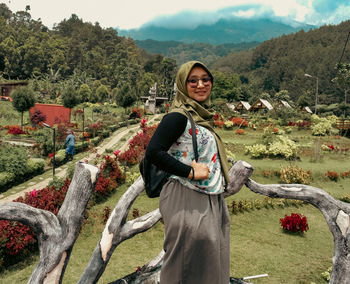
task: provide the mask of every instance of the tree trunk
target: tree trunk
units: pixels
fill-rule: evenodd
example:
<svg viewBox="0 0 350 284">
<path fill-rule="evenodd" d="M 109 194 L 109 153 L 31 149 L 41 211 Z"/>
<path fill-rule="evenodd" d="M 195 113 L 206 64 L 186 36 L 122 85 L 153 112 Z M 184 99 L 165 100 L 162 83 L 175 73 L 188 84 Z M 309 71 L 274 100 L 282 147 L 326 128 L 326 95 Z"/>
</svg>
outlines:
<svg viewBox="0 0 350 284">
<path fill-rule="evenodd" d="M 67 192 L 65 199 L 56 217 L 52 212 L 32 207 L 23 203 L 15 202 L 8 202 L 0 205 L 0 218 L 3 219 L 21 222 L 29 227 L 36 233 L 38 241 L 40 253 L 39 261 L 32 274 L 28 283 L 61 283 L 74 244 L 79 234 L 85 210 L 89 199 L 93 190 L 98 177 L 99 171 L 96 167 L 83 163 L 77 163 L 72 181 Z"/>
</svg>

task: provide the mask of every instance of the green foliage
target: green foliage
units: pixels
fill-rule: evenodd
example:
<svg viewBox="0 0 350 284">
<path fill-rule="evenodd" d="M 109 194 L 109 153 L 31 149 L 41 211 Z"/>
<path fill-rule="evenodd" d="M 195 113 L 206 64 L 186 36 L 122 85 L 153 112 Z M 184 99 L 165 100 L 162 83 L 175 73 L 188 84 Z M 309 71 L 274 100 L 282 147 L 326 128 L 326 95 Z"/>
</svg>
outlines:
<svg viewBox="0 0 350 284">
<path fill-rule="evenodd" d="M 64 91 L 62 97 L 62 101 L 64 106 L 68 108 L 72 108 L 78 104 L 80 103 L 78 96 L 78 94 L 74 86 L 68 86 Z"/>
<path fill-rule="evenodd" d="M 17 176 L 13 173 L 9 172 L 2 171 L 4 172 L 0 172 L 0 191 L 5 189 L 11 185 L 14 181 L 16 177 Z"/>
<path fill-rule="evenodd" d="M 27 172 L 32 175 L 35 175 L 40 174 L 44 172 L 45 162 L 45 160 L 41 158 L 32 158 L 28 159 L 26 164 L 27 168 Z"/>
<path fill-rule="evenodd" d="M 82 102 L 90 101 L 89 100 L 92 92 L 89 86 L 90 85 L 88 85 L 84 83 L 84 84 L 81 85 L 78 92 L 79 100 Z"/>
<path fill-rule="evenodd" d="M 118 87 L 115 95 L 116 103 L 120 106 L 124 108 L 130 107 L 137 99 L 135 92 L 132 89 L 130 84 L 126 83 L 121 83 Z"/>
<path fill-rule="evenodd" d="M 288 138 L 282 135 L 278 135 L 272 142 L 267 144 L 268 145 L 262 144 L 257 144 L 250 146 L 245 147 L 246 154 L 250 154 L 254 158 L 272 157 L 277 158 L 293 159 L 297 157 L 298 148 L 295 142 Z"/>
<path fill-rule="evenodd" d="M 103 102 L 107 100 L 109 96 L 109 93 L 107 87 L 104 85 L 99 86 L 96 90 L 96 95 L 98 99 L 98 102 Z"/>
<path fill-rule="evenodd" d="M 24 176 L 27 172 L 26 164 L 27 162 L 28 154 L 26 149 L 22 147 L 18 147 L 1 143 L 0 150 L 0 172 L 4 172 L 4 171 L 15 174 L 17 176 Z"/>
<path fill-rule="evenodd" d="M 312 131 L 312 135 L 317 136 L 323 136 L 328 135 L 331 133 L 332 127 L 332 120 L 325 118 L 321 118 L 316 115 L 312 115 L 312 120 L 313 124 L 311 127 Z"/>
<path fill-rule="evenodd" d="M 22 87 L 15 89 L 11 94 L 11 96 L 13 100 L 12 105 L 13 103 L 13 106 L 17 111 L 22 112 L 29 110 L 33 105 L 34 107 L 34 94 L 32 90 L 30 88 L 26 87 Z"/>
<path fill-rule="evenodd" d="M 23 112 L 29 110 L 33 105 L 34 107 L 34 95 L 33 90 L 27 87 L 20 87 L 11 92 L 11 96 L 13 100 L 12 102 L 13 106 L 17 111 L 21 112 L 21 128 L 23 125 Z"/>
</svg>

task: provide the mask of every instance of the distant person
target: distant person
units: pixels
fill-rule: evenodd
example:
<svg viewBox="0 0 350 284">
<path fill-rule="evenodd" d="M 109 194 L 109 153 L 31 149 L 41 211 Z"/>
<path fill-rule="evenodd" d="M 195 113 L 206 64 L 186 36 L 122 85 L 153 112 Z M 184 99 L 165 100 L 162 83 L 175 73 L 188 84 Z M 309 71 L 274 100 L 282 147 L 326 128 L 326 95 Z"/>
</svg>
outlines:
<svg viewBox="0 0 350 284">
<path fill-rule="evenodd" d="M 64 146 L 68 145 L 67 146 L 65 153 L 66 155 L 66 160 L 73 160 L 74 150 L 75 143 L 75 139 L 74 132 L 71 130 L 70 129 L 68 136 L 66 138 L 64 145 Z"/>
</svg>

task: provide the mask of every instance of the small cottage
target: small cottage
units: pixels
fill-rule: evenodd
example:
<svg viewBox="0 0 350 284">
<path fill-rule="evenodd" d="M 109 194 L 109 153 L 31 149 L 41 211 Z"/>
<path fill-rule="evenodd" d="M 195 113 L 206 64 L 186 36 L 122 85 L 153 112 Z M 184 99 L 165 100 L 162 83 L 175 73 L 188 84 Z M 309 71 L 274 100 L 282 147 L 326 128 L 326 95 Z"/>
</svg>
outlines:
<svg viewBox="0 0 350 284">
<path fill-rule="evenodd" d="M 237 111 L 248 111 L 251 107 L 249 103 L 245 101 L 240 101 L 236 104 L 235 109 Z"/>
<path fill-rule="evenodd" d="M 269 111 L 273 109 L 272 105 L 266 100 L 264 99 L 259 99 L 251 106 L 250 111 L 256 111 L 261 110 L 261 109 L 265 111 Z"/>
</svg>

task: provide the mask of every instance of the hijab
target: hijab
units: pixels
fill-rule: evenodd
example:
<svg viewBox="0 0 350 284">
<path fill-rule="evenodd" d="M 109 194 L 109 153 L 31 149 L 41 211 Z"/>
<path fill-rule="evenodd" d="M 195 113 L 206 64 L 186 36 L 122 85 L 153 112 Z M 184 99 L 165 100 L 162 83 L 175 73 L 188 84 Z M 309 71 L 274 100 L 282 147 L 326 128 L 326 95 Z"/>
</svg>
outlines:
<svg viewBox="0 0 350 284">
<path fill-rule="evenodd" d="M 187 90 L 187 80 L 189 75 L 191 71 L 194 67 L 201 67 L 206 71 L 213 82 L 213 76 L 207 67 L 202 63 L 198 61 L 190 61 L 183 64 L 179 69 L 177 73 L 176 80 L 176 85 L 177 91 L 173 102 L 171 107 L 170 112 L 178 112 L 183 114 L 187 116 L 183 110 L 185 109 L 190 112 L 192 116 L 195 123 L 208 129 L 212 134 L 215 138 L 219 153 L 222 171 L 224 175 L 226 183 L 227 185 L 229 182 L 229 177 L 228 172 L 229 168 L 225 151 L 224 145 L 221 139 L 215 131 L 213 127 L 212 120 L 214 113 L 210 109 L 210 95 L 206 100 L 202 102 L 198 102 L 189 97 Z"/>
</svg>

